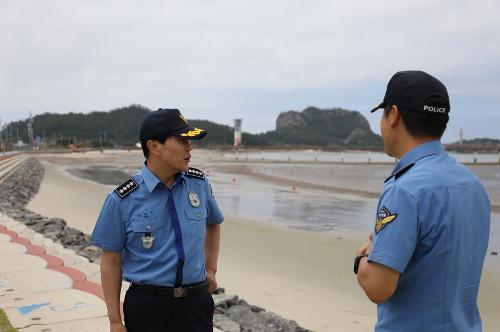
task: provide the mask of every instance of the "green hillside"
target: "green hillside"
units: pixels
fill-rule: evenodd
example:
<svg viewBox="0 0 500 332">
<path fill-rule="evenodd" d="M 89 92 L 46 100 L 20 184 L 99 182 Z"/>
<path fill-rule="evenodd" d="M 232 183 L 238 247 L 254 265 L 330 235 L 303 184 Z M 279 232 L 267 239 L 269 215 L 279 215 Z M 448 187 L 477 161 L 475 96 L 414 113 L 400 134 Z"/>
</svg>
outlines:
<svg viewBox="0 0 500 332">
<path fill-rule="evenodd" d="M 291 111 L 281 113 L 276 120 L 276 129 L 265 133 L 257 134 L 243 133 L 243 142 L 245 146 L 262 147 L 299 147 L 303 146 L 330 147 L 380 147 L 382 143 L 380 137 L 372 132 L 367 121 L 359 112 L 343 110 L 338 108 L 322 110 L 314 107 L 310 107 L 301 112 Z M 33 128 L 34 138 L 39 137 L 47 147 L 67 146 L 72 143 L 83 146 L 98 147 L 109 147 L 132 146 L 138 142 L 139 127 L 142 119 L 151 109 L 138 105 L 131 105 L 106 112 L 76 113 L 59 114 L 49 113 L 33 116 Z M 195 143 L 201 146 L 231 146 L 233 142 L 233 128 L 206 120 L 190 120 L 191 125 L 205 129 L 209 133 L 205 139 Z M 1 133 L 3 142 L 6 136 L 8 142 L 15 143 L 17 139 L 28 142 L 28 119 L 8 124 Z"/>
<path fill-rule="evenodd" d="M 281 113 L 276 120 L 276 129 L 267 133 L 255 135 L 244 135 L 243 140 L 247 145 L 264 146 L 308 146 L 331 147 L 379 147 L 383 145 L 380 136 L 373 133 L 366 119 L 359 112 L 344 110 L 339 108 L 323 110 L 315 107 L 309 107 L 301 112 L 291 111 Z"/>
</svg>

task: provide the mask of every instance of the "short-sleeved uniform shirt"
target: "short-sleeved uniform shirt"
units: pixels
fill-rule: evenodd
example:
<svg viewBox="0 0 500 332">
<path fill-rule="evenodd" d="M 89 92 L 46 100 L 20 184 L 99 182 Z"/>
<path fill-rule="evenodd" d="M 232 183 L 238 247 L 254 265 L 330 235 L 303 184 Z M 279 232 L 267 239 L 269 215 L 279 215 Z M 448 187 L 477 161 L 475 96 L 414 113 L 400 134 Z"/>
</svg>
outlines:
<svg viewBox="0 0 500 332">
<path fill-rule="evenodd" d="M 387 179 L 379 200 L 372 249 L 367 260 L 390 267 L 401 274 L 395 293 L 387 301 L 377 306 L 378 318 L 375 331 L 427 331 L 481 331 L 482 326 L 477 304 L 477 298 L 482 267 L 488 244 L 490 219 L 490 204 L 487 194 L 476 176 L 444 151 L 439 141 L 433 141 L 418 146 L 403 156 L 396 166 L 392 176 Z"/>
<path fill-rule="evenodd" d="M 172 213 L 176 213 L 179 221 L 182 238 L 182 248 L 185 256 L 182 285 L 187 285 L 203 281 L 206 277 L 204 251 L 205 230 L 207 225 L 220 224 L 223 220 L 223 216 L 213 196 L 211 187 L 206 178 L 197 178 L 181 173 L 176 176 L 173 187 L 169 189 L 144 165 L 141 171 L 133 178 L 139 187 L 122 198 L 114 191 L 107 196 L 91 237 L 91 243 L 105 250 L 122 253 L 123 276 L 125 280 L 139 284 L 175 287 L 176 272 L 179 260 L 176 244 L 175 228 Z M 154 238 L 150 247 L 144 240 L 145 235 Z M 168 199 L 173 197 L 175 210 L 169 209 Z"/>
</svg>

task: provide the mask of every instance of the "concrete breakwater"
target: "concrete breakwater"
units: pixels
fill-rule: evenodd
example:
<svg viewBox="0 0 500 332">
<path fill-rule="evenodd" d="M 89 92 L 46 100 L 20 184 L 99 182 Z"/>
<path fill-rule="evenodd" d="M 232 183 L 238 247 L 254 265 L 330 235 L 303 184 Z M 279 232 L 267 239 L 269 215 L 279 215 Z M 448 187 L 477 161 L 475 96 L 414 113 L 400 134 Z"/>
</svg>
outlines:
<svg viewBox="0 0 500 332">
<path fill-rule="evenodd" d="M 31 158 L 26 161 L 19 168 L 0 184 L 0 211 L 11 218 L 21 222 L 32 229 L 55 241 L 61 243 L 64 247 L 74 250 L 78 255 L 86 257 L 89 261 L 99 263 L 101 249 L 89 245 L 89 235 L 68 226 L 62 218 L 49 218 L 33 212 L 26 209 L 26 205 L 37 193 L 44 175 L 44 169 L 41 163 L 35 158 Z M 248 304 L 245 300 L 240 299 L 235 295 L 226 295 L 223 288 L 219 288 L 213 296 L 216 307 L 214 318 L 214 326 L 224 331 L 267 331 L 271 332 L 286 331 L 309 331 L 299 326 L 295 321 L 285 319 L 262 308 Z"/>
</svg>

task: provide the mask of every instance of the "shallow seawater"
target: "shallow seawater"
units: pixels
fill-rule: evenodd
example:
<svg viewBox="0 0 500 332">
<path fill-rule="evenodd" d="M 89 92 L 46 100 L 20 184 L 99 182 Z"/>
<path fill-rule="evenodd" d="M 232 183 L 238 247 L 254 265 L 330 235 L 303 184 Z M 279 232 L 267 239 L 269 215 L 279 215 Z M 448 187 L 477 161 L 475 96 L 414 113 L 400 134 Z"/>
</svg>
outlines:
<svg viewBox="0 0 500 332">
<path fill-rule="evenodd" d="M 128 178 L 137 172 L 134 170 L 124 169 L 113 166 L 107 165 L 82 165 L 77 167 L 68 167 L 64 169 L 72 175 L 88 180 L 107 185 L 119 185 Z"/>
<path fill-rule="evenodd" d="M 318 190 L 296 188 L 256 181 L 247 176 L 227 174 L 214 175 L 210 177 L 217 201 L 225 214 L 256 220 L 267 223 L 273 223 L 304 230 L 324 232 L 356 232 L 360 231 L 368 233 L 374 224 L 374 218 L 377 200 L 373 199 L 362 198 L 354 196 L 328 193 Z"/>
<path fill-rule="evenodd" d="M 326 232 L 336 236 L 348 234 L 368 235 L 374 228 L 377 199 L 365 198 L 356 196 L 337 194 L 323 191 L 288 187 L 256 181 L 246 176 L 225 173 L 209 176 L 214 190 L 215 197 L 224 214 L 231 215 L 267 223 L 277 224 L 291 228 L 317 232 Z M 492 269 L 500 272 L 500 213 L 492 213 L 489 244 L 485 259 L 485 265 Z"/>
<path fill-rule="evenodd" d="M 367 234 L 373 231 L 377 199 L 333 193 L 314 189 L 306 189 L 261 181 L 249 176 L 229 173 L 211 172 L 209 178 L 213 188 L 216 199 L 224 214 L 262 222 L 280 225 L 292 228 L 318 232 L 326 232 L 339 235 L 347 233 Z M 137 172 L 137 168 L 118 167 L 110 165 L 80 165 L 76 167 L 69 167 L 65 170 L 76 176 L 103 184 L 118 185 L 131 175 Z M 354 188 L 363 189 L 363 183 L 368 183 L 366 178 L 371 176 L 382 182 L 383 174 L 389 166 L 384 166 L 379 170 L 373 173 L 373 168 L 369 171 L 364 171 L 353 169 L 344 171 L 342 186 L 351 183 Z M 500 254 L 500 213 L 492 213 L 491 222 L 490 242 L 486 259 L 488 263 L 500 267 L 500 256 L 490 254 L 494 252 Z M 308 165 L 301 165 L 300 169 L 294 168 L 293 173 L 310 182 L 322 183 L 318 181 L 311 181 L 315 176 L 326 177 L 327 172 L 322 165 L 318 169 L 310 168 L 312 174 L 307 174 Z M 490 190 L 498 186 L 496 179 L 498 175 L 496 167 L 489 168 L 482 166 L 480 170 L 474 169 L 486 182 Z M 268 174 L 277 175 L 274 166 L 267 165 L 261 171 Z M 371 181 L 368 189 L 376 190 L 377 181 Z M 324 183 L 332 186 L 331 180 L 339 184 L 333 176 Z M 291 174 L 286 175 L 287 171 L 281 171 L 281 176 L 288 178 Z M 289 169 L 289 165 L 282 165 L 284 170 Z M 354 185 L 357 178 L 360 183 Z M 359 167 L 366 169 L 365 165 Z"/>
</svg>

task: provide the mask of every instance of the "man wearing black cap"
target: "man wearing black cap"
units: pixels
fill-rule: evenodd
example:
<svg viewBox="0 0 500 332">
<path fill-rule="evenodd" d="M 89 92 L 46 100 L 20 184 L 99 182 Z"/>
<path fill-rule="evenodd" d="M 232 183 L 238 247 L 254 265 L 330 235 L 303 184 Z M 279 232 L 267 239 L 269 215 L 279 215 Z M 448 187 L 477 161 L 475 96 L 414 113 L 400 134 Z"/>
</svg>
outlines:
<svg viewBox="0 0 500 332">
<path fill-rule="evenodd" d="M 101 260 L 101 279 L 110 321 L 110 331 L 146 332 L 174 331 L 185 332 L 212 331 L 214 303 L 210 294 L 217 287 L 216 276 L 221 224 L 223 216 L 213 196 L 211 187 L 201 170 L 189 167 L 191 155 L 191 139 L 202 139 L 206 134 L 205 130 L 191 127 L 178 109 L 160 109 L 145 116 L 140 129 L 141 144 L 146 161 L 141 171 L 111 192 L 106 199 L 92 235 L 91 243 L 103 249 Z M 123 308 L 125 321 L 124 327 L 120 314 L 120 293 L 122 278 L 131 283 L 124 300 Z"/>
<path fill-rule="evenodd" d="M 490 204 L 487 194 L 478 179 L 469 169 L 458 163 L 443 150 L 440 139 L 446 127 L 450 106 L 447 90 L 443 84 L 433 76 L 421 71 L 406 71 L 396 73 L 389 82 L 383 102 L 372 110 L 383 109 L 380 127 L 386 153 L 390 156 L 400 159 L 391 175 L 386 180 L 378 205 L 374 230 L 369 241 L 358 249 L 354 269 L 360 285 L 370 299 L 377 304 L 378 319 L 375 331 L 481 331 L 482 326 L 477 304 L 477 298 L 482 267 L 488 244 L 490 219 Z"/>
</svg>

